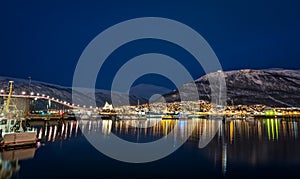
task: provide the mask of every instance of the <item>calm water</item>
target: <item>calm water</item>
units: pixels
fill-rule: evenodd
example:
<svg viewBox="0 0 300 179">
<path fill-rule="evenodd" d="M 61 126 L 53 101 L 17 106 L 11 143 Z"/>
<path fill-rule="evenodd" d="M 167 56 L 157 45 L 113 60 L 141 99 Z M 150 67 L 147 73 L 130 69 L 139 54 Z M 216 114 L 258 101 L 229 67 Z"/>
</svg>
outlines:
<svg viewBox="0 0 300 179">
<path fill-rule="evenodd" d="M 219 178 L 265 176 L 300 176 L 300 156 L 299 121 L 295 119 L 228 120 L 224 122 L 217 120 L 203 119 L 181 120 L 164 120 L 153 119 L 141 121 L 136 120 L 115 122 L 108 120 L 99 120 L 65 121 L 63 125 L 55 121 L 45 122 L 31 122 L 30 124 L 38 129 L 38 136 L 41 140 L 38 147 L 2 152 L 1 178 L 99 178 L 115 177 L 148 178 L 158 177 L 179 178 L 208 178 L 212 177 Z M 176 141 L 184 139 L 189 132 L 193 132 L 188 141 L 175 152 L 160 160 L 143 164 L 132 164 L 117 161 L 106 156 L 96 150 L 84 137 L 83 132 L 88 135 L 89 131 L 107 135 L 113 133 L 126 140 L 138 143 L 153 141 L 166 136 L 173 129 Z M 212 138 L 207 147 L 201 148 L 201 141 Z M 144 128 L 131 127 L 139 126 Z"/>
</svg>

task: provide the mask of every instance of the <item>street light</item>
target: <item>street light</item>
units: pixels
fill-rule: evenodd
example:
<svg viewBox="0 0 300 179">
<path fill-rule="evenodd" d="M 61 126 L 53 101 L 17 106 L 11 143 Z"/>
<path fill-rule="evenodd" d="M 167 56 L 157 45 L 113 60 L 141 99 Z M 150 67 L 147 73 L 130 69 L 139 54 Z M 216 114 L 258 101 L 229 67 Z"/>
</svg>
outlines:
<svg viewBox="0 0 300 179">
<path fill-rule="evenodd" d="M 31 76 L 29 76 L 28 79 L 29 79 L 28 88 L 29 92 L 31 89 Z"/>
</svg>

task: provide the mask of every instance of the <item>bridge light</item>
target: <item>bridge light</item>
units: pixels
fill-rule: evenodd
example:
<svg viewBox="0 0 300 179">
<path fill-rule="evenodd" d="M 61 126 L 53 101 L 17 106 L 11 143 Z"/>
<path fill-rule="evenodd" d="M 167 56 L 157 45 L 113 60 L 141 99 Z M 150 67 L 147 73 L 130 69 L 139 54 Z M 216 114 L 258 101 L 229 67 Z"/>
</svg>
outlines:
<svg viewBox="0 0 300 179">
<path fill-rule="evenodd" d="M 91 109 L 94 107 L 90 106 L 90 110 Z"/>
<path fill-rule="evenodd" d="M 33 96 L 34 94 L 34 92 L 31 92 L 30 95 Z"/>
<path fill-rule="evenodd" d="M 83 108 L 87 107 L 85 106 L 87 105 L 83 105 Z"/>
<path fill-rule="evenodd" d="M 45 94 L 42 94 L 42 97 L 45 97 Z"/>
<path fill-rule="evenodd" d="M 73 106 L 75 106 L 74 102 L 72 105 Z"/>
<path fill-rule="evenodd" d="M 2 93 L 4 93 L 4 90 L 2 88 L 0 91 Z"/>
<path fill-rule="evenodd" d="M 65 101 L 62 103 L 67 104 L 67 102 Z"/>
<path fill-rule="evenodd" d="M 80 107 L 79 103 L 77 106 L 78 107 Z"/>
<path fill-rule="evenodd" d="M 50 96 L 47 96 L 47 98 L 50 98 Z"/>
<path fill-rule="evenodd" d="M 38 96 L 41 94 L 37 93 L 37 97 Z"/>
<path fill-rule="evenodd" d="M 27 93 L 24 91 L 22 91 L 21 94 L 24 95 Z"/>
</svg>

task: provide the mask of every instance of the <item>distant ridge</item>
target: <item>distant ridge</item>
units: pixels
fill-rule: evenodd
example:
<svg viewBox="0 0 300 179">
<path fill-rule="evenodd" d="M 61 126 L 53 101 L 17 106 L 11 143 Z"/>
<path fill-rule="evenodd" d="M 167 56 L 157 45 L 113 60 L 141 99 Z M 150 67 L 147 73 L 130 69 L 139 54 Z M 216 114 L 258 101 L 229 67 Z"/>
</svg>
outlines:
<svg viewBox="0 0 300 179">
<path fill-rule="evenodd" d="M 249 69 L 243 69 L 241 70 L 235 70 L 223 72 L 225 77 L 226 84 L 227 90 L 227 104 L 236 104 L 234 105 L 243 104 L 247 105 L 256 104 L 262 104 L 270 106 L 296 107 L 300 107 L 300 70 L 276 69 L 257 70 Z M 218 74 L 215 72 L 203 76 L 195 81 L 197 86 L 200 99 L 206 100 L 210 101 L 211 98 L 208 77 L 216 77 Z M 177 91 L 164 95 L 165 99 L 170 102 L 179 100 L 178 89 Z M 182 91 L 188 96 L 189 82 L 181 87 Z"/>
<path fill-rule="evenodd" d="M 40 93 L 40 95 L 44 94 L 53 98 L 58 99 L 69 102 L 72 102 L 72 87 L 66 87 L 54 84 L 31 80 L 30 89 L 29 88 L 29 79 L 23 79 L 15 78 L 0 76 L 0 88 L 5 89 L 8 85 L 8 81 L 13 80 L 14 82 L 14 92 L 17 94 L 21 94 L 22 91 Z M 103 106 L 107 100 L 111 104 L 111 92 L 107 90 L 95 89 L 95 94 L 96 102 L 98 106 Z M 76 93 L 74 94 L 77 98 L 80 105 L 85 105 L 85 99 L 91 99 L 90 97 L 92 93 L 92 89 L 82 88 L 75 88 Z M 127 94 L 114 92 L 118 105 L 128 104 Z M 132 94 L 129 97 L 130 104 L 134 105 L 138 103 L 138 100 L 142 104 L 148 101 L 142 97 L 136 96 Z"/>
<path fill-rule="evenodd" d="M 225 78 L 227 90 L 227 104 L 232 104 L 236 105 L 241 104 L 249 105 L 254 104 L 263 104 L 269 106 L 296 107 L 300 107 L 300 70 L 293 70 L 273 68 L 273 69 L 256 70 L 252 69 L 235 70 L 223 72 Z M 153 93 L 163 94 L 167 102 L 179 101 L 180 97 L 177 90 L 170 92 L 170 90 L 168 89 L 152 85 L 141 84 L 131 88 L 130 95 L 130 104 L 135 105 L 139 102 L 140 104 L 147 103 L 149 98 Z M 72 88 L 38 81 L 31 80 L 30 91 L 47 95 L 59 99 L 71 102 L 72 98 Z M 197 86 L 200 99 L 210 101 L 211 98 L 210 93 L 211 90 L 209 84 L 208 77 L 217 77 L 217 72 L 214 73 L 210 73 L 201 77 L 195 81 Z M 28 79 L 20 79 L 0 76 L 0 88 L 4 88 L 7 87 L 9 79 L 15 81 L 15 92 L 20 94 L 23 91 L 29 91 L 29 83 Z M 106 101 L 111 102 L 111 92 L 107 90 L 95 89 L 95 95 L 98 106 L 103 106 Z M 81 93 L 76 94 L 79 98 L 82 97 L 82 104 L 84 103 L 83 99 L 88 98 L 91 94 L 92 90 L 88 89 L 80 89 Z M 127 95 L 120 93 L 115 93 L 119 105 L 126 104 Z M 180 88 L 187 97 L 189 94 L 190 84 L 186 83 Z"/>
</svg>

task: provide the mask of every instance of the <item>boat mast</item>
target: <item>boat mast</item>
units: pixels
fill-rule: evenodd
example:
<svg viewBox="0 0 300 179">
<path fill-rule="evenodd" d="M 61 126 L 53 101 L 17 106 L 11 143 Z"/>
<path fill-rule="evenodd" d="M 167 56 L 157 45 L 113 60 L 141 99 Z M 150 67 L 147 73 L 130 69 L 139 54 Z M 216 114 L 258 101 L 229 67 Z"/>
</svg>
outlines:
<svg viewBox="0 0 300 179">
<path fill-rule="evenodd" d="M 9 108 L 11 97 L 13 90 L 13 85 L 14 81 L 9 81 L 9 92 L 8 96 L 4 110 L 5 113 L 9 112 Z"/>
</svg>

